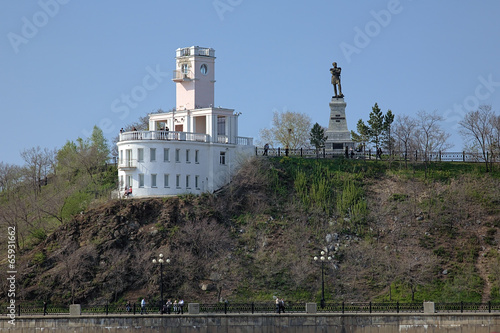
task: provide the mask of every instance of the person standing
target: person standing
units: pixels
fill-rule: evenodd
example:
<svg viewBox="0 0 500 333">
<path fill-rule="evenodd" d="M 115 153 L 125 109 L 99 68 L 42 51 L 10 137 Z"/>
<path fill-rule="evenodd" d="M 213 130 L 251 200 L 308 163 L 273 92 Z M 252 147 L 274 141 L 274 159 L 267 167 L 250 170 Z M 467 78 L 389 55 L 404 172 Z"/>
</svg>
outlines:
<svg viewBox="0 0 500 333">
<path fill-rule="evenodd" d="M 141 314 L 145 313 L 143 314 L 146 314 L 147 313 L 146 308 L 146 302 L 144 297 L 141 301 Z"/>
<path fill-rule="evenodd" d="M 178 308 L 178 313 L 183 314 L 184 300 L 181 298 L 179 301 L 178 305 L 179 309 Z"/>
<path fill-rule="evenodd" d="M 167 309 L 167 314 L 170 314 L 171 312 L 172 307 L 172 303 L 170 299 L 168 299 L 166 303 Z"/>
</svg>

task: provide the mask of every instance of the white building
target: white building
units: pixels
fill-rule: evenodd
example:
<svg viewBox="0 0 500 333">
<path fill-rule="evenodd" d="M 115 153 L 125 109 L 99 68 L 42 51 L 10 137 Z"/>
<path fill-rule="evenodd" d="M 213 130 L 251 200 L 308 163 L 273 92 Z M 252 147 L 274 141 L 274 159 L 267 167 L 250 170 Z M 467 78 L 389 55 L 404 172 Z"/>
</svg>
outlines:
<svg viewBox="0 0 500 333">
<path fill-rule="evenodd" d="M 120 195 L 131 186 L 133 197 L 176 195 L 188 193 L 200 194 L 207 191 L 211 192 L 228 183 L 239 163 L 255 153 L 252 138 L 238 136 L 238 119 L 240 114 L 231 109 L 219 108 L 214 107 L 215 62 L 215 52 L 212 48 L 192 47 L 176 49 L 176 69 L 173 74 L 173 80 L 176 85 L 176 108 L 172 111 L 149 115 L 149 131 L 137 131 L 121 133 L 117 144 L 119 153 L 118 173 Z"/>
</svg>

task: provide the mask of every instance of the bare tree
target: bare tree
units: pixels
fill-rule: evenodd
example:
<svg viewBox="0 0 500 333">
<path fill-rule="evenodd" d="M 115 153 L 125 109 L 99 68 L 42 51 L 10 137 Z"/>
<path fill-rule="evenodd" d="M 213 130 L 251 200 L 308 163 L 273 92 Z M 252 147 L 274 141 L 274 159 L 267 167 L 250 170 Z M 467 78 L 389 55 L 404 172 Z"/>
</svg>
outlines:
<svg viewBox="0 0 500 333">
<path fill-rule="evenodd" d="M 490 155 L 493 150 L 495 142 L 495 133 L 494 131 L 495 115 L 490 105 L 480 105 L 478 110 L 469 112 L 464 116 L 463 120 L 459 122 L 461 128 L 460 132 L 465 139 L 470 142 L 472 147 L 480 149 L 486 168 L 486 172 L 488 172 L 491 157 Z"/>
<path fill-rule="evenodd" d="M 13 190 L 21 181 L 21 168 L 16 165 L 5 164 L 2 162 L 0 162 L 0 193 L 6 191 Z"/>
<path fill-rule="evenodd" d="M 50 150 L 47 148 L 43 149 L 39 146 L 24 150 L 21 155 L 26 164 L 24 170 L 25 168 L 26 179 L 31 185 L 35 195 L 39 193 L 41 189 L 42 181 L 47 177 L 49 173 L 53 171 L 52 168 L 54 164 L 55 154 L 55 150 Z"/>
<path fill-rule="evenodd" d="M 309 147 L 309 135 L 311 127 L 311 118 L 307 114 L 289 111 L 280 113 L 276 111 L 273 116 L 272 125 L 271 129 L 260 129 L 260 143 L 268 143 L 273 147 L 280 145 L 283 147 L 288 147 L 291 149 L 295 149 L 303 147 Z"/>
<path fill-rule="evenodd" d="M 398 143 L 402 145 L 404 151 L 405 157 L 405 165 L 407 168 L 408 153 L 410 149 L 412 144 L 412 140 L 414 139 L 416 123 L 415 119 L 412 118 L 406 115 L 402 116 L 398 116 L 395 122 L 393 131 Z"/>
<path fill-rule="evenodd" d="M 500 156 L 500 115 L 498 116 L 493 116 L 491 120 L 493 129 L 493 143 L 492 152 L 493 156 L 492 157 L 492 161 L 495 161 L 498 156 Z"/>
<path fill-rule="evenodd" d="M 413 247 L 408 247 L 400 252 L 399 271 L 398 277 L 402 284 L 406 286 L 410 289 L 412 302 L 415 300 L 415 294 L 420 286 L 426 285 L 432 281 L 434 277 L 434 271 L 438 261 L 435 256 L 421 249 L 417 249 Z"/>
<path fill-rule="evenodd" d="M 435 110 L 432 114 L 425 111 L 420 111 L 417 115 L 415 133 L 415 141 L 418 152 L 423 158 L 425 165 L 425 176 L 427 176 L 428 163 L 431 159 L 431 154 L 439 152 L 448 149 L 452 146 L 447 141 L 451 134 L 446 133 L 440 126 L 438 122 L 442 121 L 442 117 L 438 115 Z"/>
</svg>

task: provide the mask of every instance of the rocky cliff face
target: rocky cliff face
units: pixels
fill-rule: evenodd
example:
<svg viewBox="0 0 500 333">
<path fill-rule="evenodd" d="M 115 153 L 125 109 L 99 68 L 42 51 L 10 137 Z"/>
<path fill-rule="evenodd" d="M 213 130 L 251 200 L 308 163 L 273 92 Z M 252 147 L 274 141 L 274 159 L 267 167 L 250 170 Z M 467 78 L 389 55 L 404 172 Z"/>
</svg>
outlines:
<svg viewBox="0 0 500 333">
<path fill-rule="evenodd" d="M 488 177 L 462 176 L 443 182 L 433 182 L 387 174 L 363 179 L 368 212 L 359 228 L 354 231 L 348 217 L 313 208 L 305 209 L 295 195 L 293 176 L 279 163 L 272 164 L 266 161 L 254 161 L 244 167 L 229 186 L 214 194 L 146 199 L 132 199 L 111 201 L 75 216 L 71 222 L 62 226 L 36 247 L 20 256 L 18 263 L 19 299 L 45 299 L 56 302 L 103 303 L 146 298 L 152 301 L 159 298 L 160 282 L 160 267 L 151 261 L 161 253 L 172 261 L 163 267 L 164 297 L 213 302 L 223 298 L 245 300 L 271 299 L 275 295 L 298 301 L 319 299 L 321 275 L 320 265 L 311 258 L 322 250 L 328 250 L 333 258 L 325 266 L 325 281 L 327 300 L 370 300 L 383 295 L 407 300 L 431 289 L 436 301 L 444 300 L 453 301 L 456 295 L 470 295 L 488 300 L 494 298 L 500 284 L 497 272 L 499 266 L 500 188 L 498 179 Z M 340 197 L 338 188 L 331 188 L 331 194 Z M 4 296 L 4 287 L 0 292 L 0 298 Z"/>
</svg>

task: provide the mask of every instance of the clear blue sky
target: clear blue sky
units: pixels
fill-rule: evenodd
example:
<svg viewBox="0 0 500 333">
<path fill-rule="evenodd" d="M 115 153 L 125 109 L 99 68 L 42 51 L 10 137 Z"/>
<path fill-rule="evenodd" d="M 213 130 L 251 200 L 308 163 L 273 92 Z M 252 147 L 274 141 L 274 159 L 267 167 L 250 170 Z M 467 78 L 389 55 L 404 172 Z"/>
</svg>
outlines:
<svg viewBox="0 0 500 333">
<path fill-rule="evenodd" d="M 309 1 L 218 0 L 146 1 L 117 0 L 99 1 L 51 0 L 29 1 L 5 0 L 0 3 L 0 105 L 1 110 L 0 161 L 21 165 L 20 151 L 32 147 L 60 148 L 67 141 L 86 136 L 95 124 L 106 127 L 105 134 L 110 139 L 124 126 L 159 108 L 167 110 L 175 106 L 175 85 L 171 80 L 176 48 L 195 45 L 214 48 L 216 52 L 216 104 L 242 112 L 240 119 L 240 135 L 258 138 L 259 130 L 270 125 L 273 112 L 289 110 L 309 114 L 314 121 L 327 128 L 329 115 L 328 103 L 333 93 L 329 70 L 334 60 L 342 67 L 342 83 L 349 129 L 354 129 L 358 118 L 366 120 L 375 101 L 385 113 L 389 108 L 397 115 L 413 115 L 420 110 L 435 111 L 444 116 L 443 127 L 453 135 L 451 140 L 457 150 L 462 149 L 462 139 L 457 133 L 457 123 L 463 114 L 458 109 L 474 108 L 478 104 L 491 104 L 496 111 L 500 106 L 500 0 L 469 1 L 393 0 L 351 1 L 315 0 Z M 138 86 L 150 71 L 159 71 L 158 86 L 134 106 L 125 117 L 112 111 L 112 103 Z"/>
</svg>

